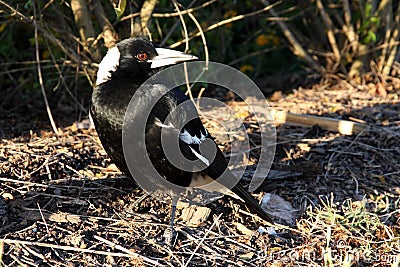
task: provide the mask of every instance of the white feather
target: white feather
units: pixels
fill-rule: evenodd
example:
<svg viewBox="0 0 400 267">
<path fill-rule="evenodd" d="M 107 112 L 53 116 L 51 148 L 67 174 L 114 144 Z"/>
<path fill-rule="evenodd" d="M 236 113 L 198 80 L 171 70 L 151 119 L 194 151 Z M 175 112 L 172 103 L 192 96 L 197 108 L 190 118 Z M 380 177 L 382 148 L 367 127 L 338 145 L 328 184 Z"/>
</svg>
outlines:
<svg viewBox="0 0 400 267">
<path fill-rule="evenodd" d="M 198 158 L 205 164 L 208 166 L 210 165 L 209 160 L 205 158 L 205 157 L 200 154 L 195 150 L 193 148 L 189 146 L 193 154 Z"/>
<path fill-rule="evenodd" d="M 204 141 L 206 137 L 202 132 L 200 138 L 198 138 L 195 134 L 194 136 L 190 135 L 190 133 L 185 129 L 184 128 L 182 133 L 181 131 L 179 138 L 183 141 L 188 144 L 199 144 L 203 141 Z"/>
<path fill-rule="evenodd" d="M 99 68 L 97 74 L 96 85 L 99 85 L 103 83 L 108 81 L 111 77 L 111 73 L 115 71 L 116 71 L 117 68 L 119 64 L 120 57 L 120 53 L 117 46 L 115 46 L 109 50 L 99 65 Z"/>
</svg>

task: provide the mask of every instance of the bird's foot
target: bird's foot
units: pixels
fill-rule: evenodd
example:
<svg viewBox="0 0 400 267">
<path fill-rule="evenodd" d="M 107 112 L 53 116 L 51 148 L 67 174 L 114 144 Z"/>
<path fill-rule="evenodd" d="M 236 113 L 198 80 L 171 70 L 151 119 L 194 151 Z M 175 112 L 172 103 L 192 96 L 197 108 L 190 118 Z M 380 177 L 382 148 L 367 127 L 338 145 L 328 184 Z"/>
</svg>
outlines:
<svg viewBox="0 0 400 267">
<path fill-rule="evenodd" d="M 169 245 L 172 249 L 174 247 L 177 236 L 177 232 L 175 232 L 175 230 L 169 227 L 165 230 L 164 235 L 164 240 L 165 244 Z"/>
</svg>

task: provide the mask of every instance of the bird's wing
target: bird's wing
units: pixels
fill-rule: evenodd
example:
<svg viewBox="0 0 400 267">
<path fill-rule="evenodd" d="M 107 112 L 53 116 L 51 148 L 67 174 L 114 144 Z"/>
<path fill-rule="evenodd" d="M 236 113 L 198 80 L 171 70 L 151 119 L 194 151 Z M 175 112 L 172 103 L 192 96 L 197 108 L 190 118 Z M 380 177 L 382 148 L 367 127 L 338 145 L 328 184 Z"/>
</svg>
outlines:
<svg viewBox="0 0 400 267">
<path fill-rule="evenodd" d="M 160 112 L 160 116 L 155 116 L 156 123 L 160 128 L 164 128 L 167 135 L 173 134 L 176 136 L 179 130 L 179 148 L 185 158 L 192 161 L 197 160 L 197 166 L 202 169 L 199 172 L 193 171 L 191 185 L 203 185 L 218 179 L 218 183 L 226 187 L 231 189 L 232 192 L 238 196 L 240 201 L 244 203 L 248 208 L 259 215 L 263 219 L 270 222 L 273 222 L 258 203 L 243 186 L 238 183 L 239 179 L 234 176 L 228 168 L 228 164 L 222 152 L 218 147 L 214 140 L 202 123 L 198 116 L 196 108 L 192 102 L 180 91 L 173 89 L 169 95 L 170 99 L 163 103 L 163 108 L 170 107 L 176 108 L 174 114 L 168 122 L 165 122 L 165 116 Z M 179 105 L 187 100 L 187 105 Z M 171 105 L 172 101 L 175 104 Z"/>
</svg>

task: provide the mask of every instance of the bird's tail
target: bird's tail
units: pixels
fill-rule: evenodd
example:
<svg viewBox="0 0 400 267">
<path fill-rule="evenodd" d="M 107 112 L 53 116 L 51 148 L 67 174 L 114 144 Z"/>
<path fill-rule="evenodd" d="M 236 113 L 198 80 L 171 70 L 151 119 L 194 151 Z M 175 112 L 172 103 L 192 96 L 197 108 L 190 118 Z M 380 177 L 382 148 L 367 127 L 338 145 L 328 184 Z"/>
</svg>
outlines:
<svg viewBox="0 0 400 267">
<path fill-rule="evenodd" d="M 238 195 L 244 202 L 243 204 L 251 211 L 257 214 L 261 218 L 266 221 L 273 224 L 272 220 L 268 215 L 261 207 L 259 203 L 250 194 L 244 187 L 239 184 L 236 185 L 236 186 L 231 189 L 234 193 Z M 239 200 L 238 200 L 238 201 L 242 202 Z"/>
</svg>

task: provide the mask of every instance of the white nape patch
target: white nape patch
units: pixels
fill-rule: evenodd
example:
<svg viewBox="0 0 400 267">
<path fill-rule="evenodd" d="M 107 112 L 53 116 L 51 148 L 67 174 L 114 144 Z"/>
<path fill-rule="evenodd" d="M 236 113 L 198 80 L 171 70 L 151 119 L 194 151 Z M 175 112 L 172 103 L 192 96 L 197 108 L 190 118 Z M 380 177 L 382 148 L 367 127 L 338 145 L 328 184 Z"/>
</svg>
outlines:
<svg viewBox="0 0 400 267">
<path fill-rule="evenodd" d="M 117 46 L 116 46 L 112 48 L 111 48 L 104 57 L 99 65 L 99 68 L 97 74 L 96 85 L 99 85 L 103 83 L 108 81 L 111 77 L 111 73 L 115 71 L 116 71 L 117 68 L 119 64 L 120 57 L 120 53 Z"/>
<path fill-rule="evenodd" d="M 193 148 L 189 146 L 193 154 L 198 158 L 205 164 L 208 166 L 210 165 L 209 160 L 205 158 L 205 157 L 200 154 L 195 150 Z"/>
<path fill-rule="evenodd" d="M 201 135 L 199 139 L 195 134 L 195 136 L 191 136 L 189 132 L 185 129 L 182 130 L 184 131 L 180 133 L 179 138 L 183 141 L 188 144 L 199 144 L 203 141 L 204 141 L 206 136 L 201 133 Z"/>
</svg>

